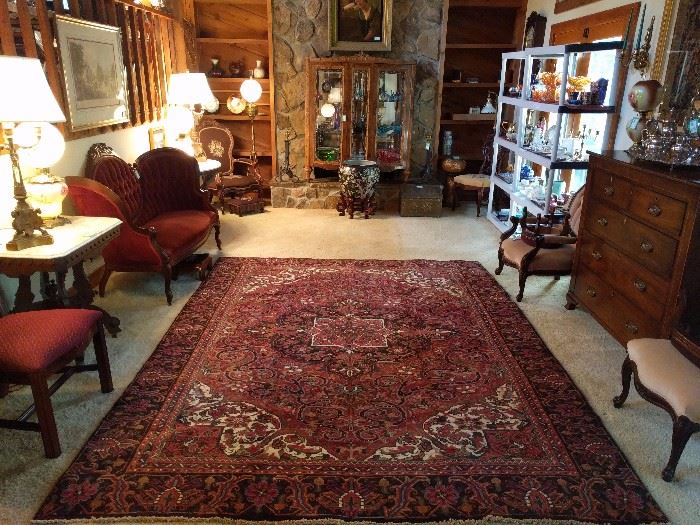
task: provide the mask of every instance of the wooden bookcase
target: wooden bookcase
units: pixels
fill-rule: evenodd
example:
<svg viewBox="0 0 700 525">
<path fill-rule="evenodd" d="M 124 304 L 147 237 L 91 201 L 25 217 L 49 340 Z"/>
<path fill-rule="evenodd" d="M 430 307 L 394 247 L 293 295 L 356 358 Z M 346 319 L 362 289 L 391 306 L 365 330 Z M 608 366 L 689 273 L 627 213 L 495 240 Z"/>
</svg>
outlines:
<svg viewBox="0 0 700 525">
<path fill-rule="evenodd" d="M 486 102 L 489 92 L 498 93 L 502 53 L 519 49 L 522 45 L 526 0 L 448 0 L 448 7 L 444 51 L 443 77 L 441 81 L 441 112 L 436 153 L 442 158 L 442 138 L 444 129 L 452 131 L 453 137 L 452 155 L 458 155 L 467 160 L 467 171 L 476 171 L 482 162 L 482 144 L 495 124 L 495 115 L 480 115 L 476 118 L 454 119 L 453 114 L 468 114 L 470 107 L 482 107 Z M 456 71 L 461 73 L 461 82 L 452 82 Z M 466 82 L 470 78 L 479 80 L 475 82 Z"/>
<path fill-rule="evenodd" d="M 277 166 L 275 139 L 274 89 L 272 41 L 271 0 L 194 0 L 196 38 L 199 71 L 206 73 L 212 69 L 211 58 L 219 58 L 219 66 L 225 72 L 222 78 L 209 77 L 209 85 L 220 103 L 218 112 L 209 116 L 231 130 L 234 138 L 234 153 L 235 157 L 248 156 L 251 150 L 251 136 L 250 121 L 246 114 L 234 115 L 226 108 L 226 101 L 231 94 L 240 97 L 240 86 L 256 65 L 256 60 L 261 60 L 267 73 L 266 78 L 258 79 L 263 88 L 263 95 L 258 103 L 259 113 L 255 120 L 256 148 L 260 170 L 266 187 L 276 174 Z M 230 64 L 239 60 L 242 64 L 241 73 L 234 78 L 229 71 Z"/>
</svg>

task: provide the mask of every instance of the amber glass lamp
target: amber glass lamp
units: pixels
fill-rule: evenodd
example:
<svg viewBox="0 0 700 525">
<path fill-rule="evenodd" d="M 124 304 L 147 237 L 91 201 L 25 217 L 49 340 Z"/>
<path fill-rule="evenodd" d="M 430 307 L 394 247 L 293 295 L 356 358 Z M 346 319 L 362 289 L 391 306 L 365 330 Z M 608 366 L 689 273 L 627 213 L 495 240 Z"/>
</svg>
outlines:
<svg viewBox="0 0 700 525">
<path fill-rule="evenodd" d="M 36 129 L 35 142 L 40 141 L 40 123 L 45 122 L 65 122 L 65 117 L 50 88 L 38 59 L 8 56 L 0 56 L 0 120 L 2 124 L 3 136 L 2 149 L 8 152 L 11 159 L 13 175 L 14 197 L 17 202 L 16 207 L 11 213 L 15 236 L 5 245 L 8 250 L 15 251 L 42 245 L 53 244 L 53 238 L 46 231 L 38 210 L 32 207 L 27 201 L 28 197 L 19 163 L 14 137 L 15 127 L 22 122 L 33 123 Z"/>
</svg>

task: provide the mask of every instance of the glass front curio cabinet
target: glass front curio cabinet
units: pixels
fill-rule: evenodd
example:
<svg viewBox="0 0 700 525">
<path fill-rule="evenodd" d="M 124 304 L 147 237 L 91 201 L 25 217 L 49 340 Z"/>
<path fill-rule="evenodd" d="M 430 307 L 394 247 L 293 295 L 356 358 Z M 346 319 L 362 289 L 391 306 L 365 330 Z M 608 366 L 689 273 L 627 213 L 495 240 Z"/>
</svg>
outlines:
<svg viewBox="0 0 700 525">
<path fill-rule="evenodd" d="M 306 173 L 308 179 L 336 178 L 340 164 L 346 159 L 362 159 L 375 160 L 383 173 L 399 173 L 405 180 L 410 172 L 410 160 L 412 113 L 415 71 L 415 63 L 371 57 L 362 55 L 328 58 L 307 58 L 306 129 Z"/>
</svg>

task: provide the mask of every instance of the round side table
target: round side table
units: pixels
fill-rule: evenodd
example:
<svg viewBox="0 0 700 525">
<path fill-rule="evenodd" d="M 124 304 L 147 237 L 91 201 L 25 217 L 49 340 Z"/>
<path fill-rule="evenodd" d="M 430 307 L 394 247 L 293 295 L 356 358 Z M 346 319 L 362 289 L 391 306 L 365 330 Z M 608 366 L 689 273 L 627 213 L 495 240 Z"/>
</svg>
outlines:
<svg viewBox="0 0 700 525">
<path fill-rule="evenodd" d="M 205 187 L 212 178 L 216 175 L 218 171 L 221 167 L 221 162 L 217 160 L 213 159 L 207 159 L 203 161 L 198 161 L 199 168 L 201 176 L 200 185 L 201 187 Z"/>
</svg>

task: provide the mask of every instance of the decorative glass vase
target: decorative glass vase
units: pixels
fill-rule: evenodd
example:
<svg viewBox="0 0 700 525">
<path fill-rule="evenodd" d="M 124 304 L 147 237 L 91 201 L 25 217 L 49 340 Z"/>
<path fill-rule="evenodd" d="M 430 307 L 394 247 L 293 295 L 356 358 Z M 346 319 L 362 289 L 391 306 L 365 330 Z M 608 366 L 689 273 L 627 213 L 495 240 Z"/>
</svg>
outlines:
<svg viewBox="0 0 700 525">
<path fill-rule="evenodd" d="M 266 77 L 266 70 L 263 68 L 262 64 L 262 60 L 256 60 L 256 66 L 254 70 L 253 71 L 253 77 L 257 79 L 261 79 Z"/>
<path fill-rule="evenodd" d="M 219 65 L 219 58 L 211 58 L 212 68 L 207 72 L 206 76 L 216 78 L 220 78 L 224 76 L 224 71 Z"/>
</svg>

